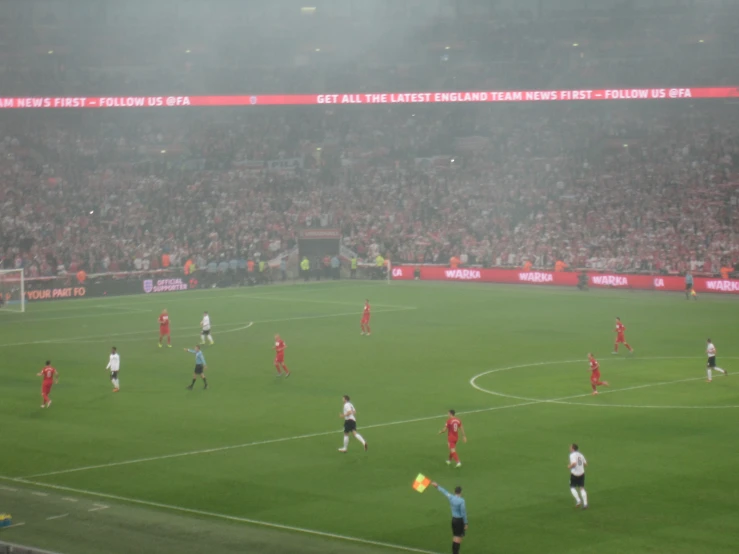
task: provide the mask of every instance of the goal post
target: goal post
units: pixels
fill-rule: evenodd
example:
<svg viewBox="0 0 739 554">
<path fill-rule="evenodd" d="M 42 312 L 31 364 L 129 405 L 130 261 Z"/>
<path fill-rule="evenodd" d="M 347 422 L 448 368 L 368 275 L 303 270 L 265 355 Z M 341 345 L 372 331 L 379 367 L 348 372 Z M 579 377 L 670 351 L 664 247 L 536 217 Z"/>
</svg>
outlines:
<svg viewBox="0 0 739 554">
<path fill-rule="evenodd" d="M 26 301 L 25 294 L 24 269 L 10 269 L 8 270 L 0 270 L 0 311 L 11 312 L 24 312 Z"/>
</svg>

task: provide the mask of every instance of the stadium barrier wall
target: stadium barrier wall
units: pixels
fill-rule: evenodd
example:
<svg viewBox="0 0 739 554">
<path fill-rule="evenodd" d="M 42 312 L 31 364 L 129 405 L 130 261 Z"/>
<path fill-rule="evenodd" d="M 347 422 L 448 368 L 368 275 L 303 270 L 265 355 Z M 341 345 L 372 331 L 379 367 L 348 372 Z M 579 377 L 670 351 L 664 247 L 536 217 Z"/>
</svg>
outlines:
<svg viewBox="0 0 739 554">
<path fill-rule="evenodd" d="M 80 284 L 67 284 L 68 279 L 60 279 L 35 283 L 31 280 L 27 280 L 26 300 L 30 302 L 114 296 L 119 296 L 137 294 L 155 294 L 167 292 L 182 291 L 198 288 L 199 284 L 198 279 L 185 276 L 169 276 L 165 277 L 115 279 L 111 278 L 98 280 L 93 280 Z"/>
<path fill-rule="evenodd" d="M 416 272 L 420 273 L 419 279 L 431 281 L 453 281 L 560 286 L 577 287 L 581 273 L 575 272 L 526 271 L 511 269 L 460 268 L 456 269 L 437 266 L 423 266 L 400 265 L 392 267 L 392 280 L 414 280 Z M 611 288 L 681 292 L 685 290 L 685 278 L 680 276 L 605 273 L 601 272 L 586 271 L 588 288 Z M 722 293 L 739 294 L 739 280 L 701 277 L 694 277 L 694 288 L 697 293 Z"/>
</svg>

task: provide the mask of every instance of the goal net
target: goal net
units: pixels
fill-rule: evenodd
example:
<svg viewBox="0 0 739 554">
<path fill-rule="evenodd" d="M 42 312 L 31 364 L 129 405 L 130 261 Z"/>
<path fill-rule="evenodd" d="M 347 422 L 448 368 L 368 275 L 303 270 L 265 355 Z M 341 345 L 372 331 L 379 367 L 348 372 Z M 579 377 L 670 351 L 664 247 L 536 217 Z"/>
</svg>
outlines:
<svg viewBox="0 0 739 554">
<path fill-rule="evenodd" d="M 23 269 L 12 269 L 10 270 L 0 270 L 0 311 L 11 312 L 25 312 L 25 301 L 24 278 Z"/>
</svg>

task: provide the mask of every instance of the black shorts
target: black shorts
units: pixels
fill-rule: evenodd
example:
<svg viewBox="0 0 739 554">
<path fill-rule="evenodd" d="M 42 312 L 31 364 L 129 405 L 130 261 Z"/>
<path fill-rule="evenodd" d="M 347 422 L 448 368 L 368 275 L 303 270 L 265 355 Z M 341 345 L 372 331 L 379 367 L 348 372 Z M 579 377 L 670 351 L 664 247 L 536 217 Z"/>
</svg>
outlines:
<svg viewBox="0 0 739 554">
<path fill-rule="evenodd" d="M 452 518 L 451 526 L 452 528 L 452 532 L 454 537 L 465 537 L 465 526 L 463 518 Z"/>
<path fill-rule="evenodd" d="M 690 291 L 693 287 L 693 285 L 691 284 L 687 284 L 686 282 L 685 289 L 686 291 Z"/>
<path fill-rule="evenodd" d="M 195 366 L 194 373 L 199 375 L 203 373 L 204 370 L 203 365 L 198 364 L 198 365 Z"/>
<path fill-rule="evenodd" d="M 110 376 L 111 380 L 117 379 L 118 377 L 118 371 L 111 371 Z"/>
<path fill-rule="evenodd" d="M 707 367 L 711 368 L 715 368 L 716 366 L 716 357 L 714 356 L 710 356 L 712 357 L 708 357 L 707 362 Z"/>
<path fill-rule="evenodd" d="M 357 426 L 356 425 L 356 421 L 351 419 L 346 419 L 344 422 L 344 433 L 346 434 L 350 434 L 355 431 L 356 431 Z"/>
<path fill-rule="evenodd" d="M 210 334 L 210 330 L 202 330 L 202 334 L 205 336 L 208 336 Z"/>
<path fill-rule="evenodd" d="M 584 488 L 585 484 L 585 474 L 578 476 L 571 474 L 570 479 L 570 488 Z"/>
</svg>

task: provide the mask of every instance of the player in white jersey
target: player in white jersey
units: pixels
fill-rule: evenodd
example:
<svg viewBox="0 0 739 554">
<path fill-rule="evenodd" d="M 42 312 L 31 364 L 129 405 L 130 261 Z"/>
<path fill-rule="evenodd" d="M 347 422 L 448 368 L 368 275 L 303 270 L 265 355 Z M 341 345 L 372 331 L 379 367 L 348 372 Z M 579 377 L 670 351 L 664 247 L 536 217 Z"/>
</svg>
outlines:
<svg viewBox="0 0 739 554">
<path fill-rule="evenodd" d="M 212 346 L 214 344 L 214 340 L 211 331 L 211 325 L 210 318 L 207 311 L 205 311 L 202 319 L 200 324 L 201 328 L 201 344 L 204 345 L 207 337 L 208 341 Z"/>
<path fill-rule="evenodd" d="M 120 357 L 117 351 L 116 347 L 112 347 L 108 365 L 107 364 L 106 369 L 110 370 L 110 378 L 113 385 L 113 392 L 119 392 L 120 388 L 118 376 L 118 373 L 120 369 Z"/>
<path fill-rule="evenodd" d="M 708 338 L 707 341 L 706 353 L 707 357 L 706 372 L 707 370 L 707 382 L 712 382 L 712 370 L 715 370 L 725 375 L 729 375 L 727 371 L 721 368 L 716 365 L 716 349 L 710 338 Z"/>
<path fill-rule="evenodd" d="M 570 491 L 576 501 L 575 508 L 588 509 L 588 500 L 587 493 L 585 489 L 585 468 L 587 465 L 587 461 L 582 453 L 580 453 L 578 445 L 573 443 L 570 447 L 569 463 L 567 467 L 570 471 Z"/>
<path fill-rule="evenodd" d="M 339 415 L 344 421 L 344 439 L 343 448 L 338 448 L 339 452 L 346 453 L 350 439 L 350 435 L 352 435 L 363 444 L 364 449 L 366 452 L 368 448 L 366 440 L 356 431 L 356 411 L 348 395 L 343 395 L 343 412 Z"/>
</svg>

